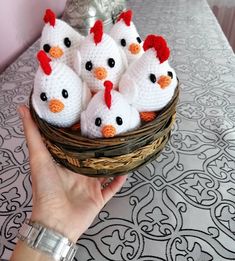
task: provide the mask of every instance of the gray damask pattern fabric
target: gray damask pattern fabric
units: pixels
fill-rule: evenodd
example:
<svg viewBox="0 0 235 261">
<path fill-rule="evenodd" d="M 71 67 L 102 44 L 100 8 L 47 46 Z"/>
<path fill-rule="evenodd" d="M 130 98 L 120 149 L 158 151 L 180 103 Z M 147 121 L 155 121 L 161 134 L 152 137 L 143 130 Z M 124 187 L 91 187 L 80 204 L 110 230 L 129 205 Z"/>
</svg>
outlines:
<svg viewBox="0 0 235 261">
<path fill-rule="evenodd" d="M 99 215 L 92 226 L 79 241 L 79 249 L 76 260 L 83 261 L 92 260 L 101 261 L 112 260 L 116 261 L 127 260 L 155 261 L 166 260 L 186 261 L 235 260 L 235 95 L 235 57 L 205 0 L 136 0 L 132 0 L 127 3 L 135 11 L 135 21 L 142 36 L 152 33 L 164 35 L 168 41 L 172 51 L 171 59 L 181 83 L 181 94 L 176 122 L 170 141 L 158 159 L 130 174 L 128 180 L 120 192 L 114 199 L 110 201 Z M 31 206 L 31 190 L 29 173 L 28 154 L 22 130 L 22 124 L 16 112 L 18 104 L 27 102 L 32 85 L 37 64 L 34 58 L 39 46 L 37 42 L 0 76 L 0 207 L 0 257 L 8 259 L 14 246 L 16 233 L 26 216 L 30 216 Z"/>
</svg>

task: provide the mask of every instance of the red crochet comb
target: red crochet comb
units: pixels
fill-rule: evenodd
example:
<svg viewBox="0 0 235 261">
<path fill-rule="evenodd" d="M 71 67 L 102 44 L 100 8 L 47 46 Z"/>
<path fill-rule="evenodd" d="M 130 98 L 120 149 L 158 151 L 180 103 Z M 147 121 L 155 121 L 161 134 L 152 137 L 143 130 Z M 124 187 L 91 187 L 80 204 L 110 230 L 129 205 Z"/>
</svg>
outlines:
<svg viewBox="0 0 235 261">
<path fill-rule="evenodd" d="M 44 16 L 44 22 L 47 23 L 49 22 L 51 26 L 55 27 L 53 26 L 55 26 L 56 16 L 54 12 L 50 9 L 46 9 Z"/>
<path fill-rule="evenodd" d="M 37 58 L 39 62 L 42 69 L 46 75 L 50 75 L 52 71 L 52 69 L 50 65 L 50 62 L 51 60 L 46 54 L 43 50 L 40 50 L 37 54 Z"/>
<path fill-rule="evenodd" d="M 168 48 L 166 40 L 163 37 L 155 35 L 148 35 L 144 42 L 143 47 L 144 51 L 146 51 L 151 48 L 154 48 L 156 52 L 156 56 L 159 60 L 161 64 L 162 63 L 168 59 L 170 55 L 170 49 Z"/>
<path fill-rule="evenodd" d="M 96 45 L 101 42 L 103 34 L 103 24 L 101 20 L 97 20 L 94 25 L 90 30 L 91 31 L 89 32 L 94 34 L 94 41 Z"/>
<path fill-rule="evenodd" d="M 127 26 L 131 26 L 130 25 L 132 19 L 132 16 L 133 14 L 131 10 L 127 10 L 126 12 L 122 12 L 119 17 L 117 21 L 123 20 Z"/>
<path fill-rule="evenodd" d="M 112 99 L 111 95 L 111 91 L 113 87 L 113 83 L 110 81 L 105 81 L 104 84 L 105 88 L 104 97 L 105 102 L 108 108 L 110 109 L 111 105 L 111 101 Z"/>
</svg>

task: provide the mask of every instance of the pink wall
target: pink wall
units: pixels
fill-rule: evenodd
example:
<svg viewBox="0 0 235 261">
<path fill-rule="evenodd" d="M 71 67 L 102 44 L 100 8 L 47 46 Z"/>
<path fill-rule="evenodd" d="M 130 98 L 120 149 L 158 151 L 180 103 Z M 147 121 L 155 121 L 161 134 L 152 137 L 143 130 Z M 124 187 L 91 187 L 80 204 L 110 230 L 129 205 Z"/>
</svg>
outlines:
<svg viewBox="0 0 235 261">
<path fill-rule="evenodd" d="M 43 26 L 43 16 L 45 9 L 50 8 L 59 15 L 63 12 L 66 0 L 32 0 L 34 1 L 26 0 L 9 0 L 5 1 L 0 1 L 0 48 L 0 72 L 4 70 L 9 64 L 15 60 L 17 56 L 21 53 L 39 37 Z"/>
</svg>

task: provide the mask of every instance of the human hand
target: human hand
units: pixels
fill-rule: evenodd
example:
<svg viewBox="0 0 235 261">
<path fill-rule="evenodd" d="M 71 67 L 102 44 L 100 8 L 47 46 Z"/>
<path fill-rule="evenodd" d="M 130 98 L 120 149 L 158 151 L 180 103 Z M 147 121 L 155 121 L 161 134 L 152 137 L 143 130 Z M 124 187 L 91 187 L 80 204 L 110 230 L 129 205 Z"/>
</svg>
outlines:
<svg viewBox="0 0 235 261">
<path fill-rule="evenodd" d="M 107 183 L 107 178 L 92 178 L 77 174 L 55 163 L 43 142 L 40 133 L 32 119 L 29 111 L 26 106 L 21 106 L 18 110 L 23 122 L 24 130 L 28 146 L 31 171 L 33 202 L 32 214 L 31 219 L 40 223 L 59 232 L 74 242 L 87 230 L 96 216 L 107 202 L 118 192 L 126 180 L 126 176 L 115 177 L 108 185 L 103 188 L 102 185 Z"/>
</svg>

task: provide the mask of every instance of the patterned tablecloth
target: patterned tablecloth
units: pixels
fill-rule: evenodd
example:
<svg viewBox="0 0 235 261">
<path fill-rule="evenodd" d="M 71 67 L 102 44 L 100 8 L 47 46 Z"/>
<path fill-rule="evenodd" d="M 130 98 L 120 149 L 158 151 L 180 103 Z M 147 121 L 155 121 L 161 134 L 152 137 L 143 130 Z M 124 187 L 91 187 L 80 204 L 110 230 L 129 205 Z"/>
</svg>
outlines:
<svg viewBox="0 0 235 261">
<path fill-rule="evenodd" d="M 79 249 L 76 259 L 81 261 L 92 260 L 103 261 L 139 260 L 143 261 L 162 260 L 204 260 L 235 260 L 235 95 L 235 56 L 205 0 L 144 0 L 132 0 L 127 3 L 135 11 L 135 21 L 143 38 L 150 33 L 156 33 L 165 36 L 171 48 L 171 62 L 178 74 L 181 84 L 181 93 L 176 123 L 170 140 L 159 158 L 151 163 L 130 174 L 128 180 L 120 192 L 104 208 L 91 227 L 79 241 Z M 0 225 L 0 256 L 4 259 L 8 259 L 15 243 L 15 236 L 21 224 L 31 211 L 31 190 L 27 149 L 22 128 L 22 124 L 16 111 L 17 105 L 27 102 L 37 67 L 37 63 L 34 57 L 38 49 L 38 42 L 31 47 L 0 76 Z"/>
</svg>

